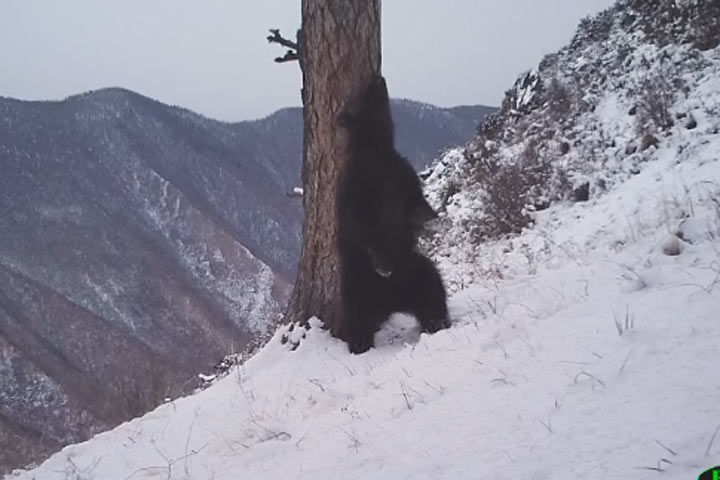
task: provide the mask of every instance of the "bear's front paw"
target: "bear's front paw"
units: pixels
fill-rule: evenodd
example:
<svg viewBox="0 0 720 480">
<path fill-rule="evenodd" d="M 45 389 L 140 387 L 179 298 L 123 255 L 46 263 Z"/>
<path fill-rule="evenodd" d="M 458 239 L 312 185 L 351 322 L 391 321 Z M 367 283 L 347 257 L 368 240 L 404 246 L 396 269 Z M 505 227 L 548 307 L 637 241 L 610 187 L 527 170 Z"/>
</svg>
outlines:
<svg viewBox="0 0 720 480">
<path fill-rule="evenodd" d="M 364 353 L 374 346 L 374 334 L 361 333 L 363 334 L 357 334 L 352 337 L 347 339 L 348 348 L 351 353 L 356 354 L 360 354 Z"/>
<path fill-rule="evenodd" d="M 369 249 L 369 253 L 374 271 L 379 275 L 384 278 L 389 278 L 392 274 L 392 269 L 382 261 L 374 251 L 370 250 Z"/>
<path fill-rule="evenodd" d="M 442 319 L 427 321 L 423 322 L 422 327 L 423 331 L 430 334 L 435 333 L 443 329 L 450 328 L 451 324 L 450 319 L 444 318 Z"/>
</svg>

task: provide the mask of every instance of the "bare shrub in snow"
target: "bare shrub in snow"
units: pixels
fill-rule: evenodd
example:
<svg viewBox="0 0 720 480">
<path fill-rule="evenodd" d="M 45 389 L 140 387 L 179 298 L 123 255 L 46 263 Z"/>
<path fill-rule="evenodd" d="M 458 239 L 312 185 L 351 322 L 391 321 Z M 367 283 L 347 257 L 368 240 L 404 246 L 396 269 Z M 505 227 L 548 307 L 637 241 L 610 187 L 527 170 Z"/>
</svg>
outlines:
<svg viewBox="0 0 720 480">
<path fill-rule="evenodd" d="M 576 100 L 573 96 L 571 89 L 567 86 L 560 82 L 557 78 L 553 78 L 546 90 L 546 93 L 548 112 L 553 119 L 561 121 L 571 116 L 573 108 L 573 104 Z"/>
<path fill-rule="evenodd" d="M 480 187 L 483 206 L 483 213 L 480 237 L 495 237 L 506 234 L 519 232 L 530 223 L 531 218 L 528 214 L 528 208 L 544 207 L 548 204 L 543 199 L 543 190 L 552 177 L 551 163 L 538 153 L 538 143 L 532 139 L 526 144 L 525 148 L 514 162 L 500 162 L 494 157 L 478 159 L 475 164 L 475 177 Z"/>
<path fill-rule="evenodd" d="M 697 2 L 693 7 L 697 9 L 693 20 L 689 35 L 694 46 L 701 50 L 710 50 L 720 45 L 720 3 L 715 0 L 703 0 Z"/>
<path fill-rule="evenodd" d="M 594 42 L 603 42 L 608 40 L 613 26 L 613 17 L 611 13 L 607 11 L 600 13 L 593 17 L 588 16 L 581 19 L 578 30 L 578 33 L 572 41 L 578 43 L 587 41 Z"/>
<path fill-rule="evenodd" d="M 638 110 L 636 117 L 636 129 L 638 134 L 644 136 L 651 136 L 658 131 L 665 131 L 673 126 L 673 119 L 670 110 L 673 103 L 673 92 L 677 91 L 669 80 L 663 76 L 657 75 L 644 81 L 641 87 Z"/>
<path fill-rule="evenodd" d="M 720 45 L 720 3 L 715 0 L 694 0 L 690 1 L 670 0 L 629 0 L 629 5 L 636 11 L 631 15 L 626 15 L 626 22 L 629 26 L 637 24 L 643 31 L 648 39 L 653 41 L 662 46 L 675 42 L 688 43 L 700 50 L 710 50 Z"/>
</svg>

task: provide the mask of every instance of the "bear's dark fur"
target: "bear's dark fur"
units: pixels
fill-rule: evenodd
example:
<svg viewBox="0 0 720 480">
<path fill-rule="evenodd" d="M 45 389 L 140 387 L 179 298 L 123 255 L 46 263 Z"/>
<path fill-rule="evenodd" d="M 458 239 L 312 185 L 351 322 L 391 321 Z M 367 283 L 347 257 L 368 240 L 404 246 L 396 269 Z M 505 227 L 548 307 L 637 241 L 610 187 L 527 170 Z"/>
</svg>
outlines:
<svg viewBox="0 0 720 480">
<path fill-rule="evenodd" d="M 393 312 L 403 312 L 415 315 L 424 331 L 432 333 L 449 326 L 445 290 L 441 277 L 432 262 L 417 251 L 417 238 L 425 222 L 437 216 L 423 196 L 421 184 L 413 168 L 394 148 L 394 135 L 388 94 L 384 78 L 376 76 L 360 97 L 340 119 L 349 134 L 349 157 L 340 174 L 337 199 L 338 241 L 341 280 L 342 318 L 335 330 L 336 335 L 346 341 L 351 353 L 363 353 L 373 346 L 374 334 Z"/>
</svg>

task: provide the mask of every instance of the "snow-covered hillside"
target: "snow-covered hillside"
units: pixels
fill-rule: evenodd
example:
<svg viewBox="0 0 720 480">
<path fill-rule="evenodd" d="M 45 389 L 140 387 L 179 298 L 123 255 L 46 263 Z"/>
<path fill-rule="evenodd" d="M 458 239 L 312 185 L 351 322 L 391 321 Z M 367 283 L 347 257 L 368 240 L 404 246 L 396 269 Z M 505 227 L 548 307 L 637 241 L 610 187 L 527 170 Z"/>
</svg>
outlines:
<svg viewBox="0 0 720 480">
<path fill-rule="evenodd" d="M 623 0 L 596 17 L 584 20 L 569 45 L 557 53 L 547 55 L 538 66 L 520 77 L 507 93 L 500 112 L 482 125 L 480 134 L 463 149 L 452 151 L 428 172 L 428 194 L 444 216 L 444 231 L 431 242 L 433 253 L 451 268 L 444 269 L 454 287 L 479 279 L 502 275 L 508 268 L 530 274 L 541 257 L 584 255 L 599 244 L 593 239 L 599 226 L 589 226 L 584 238 L 566 238 L 564 232 L 547 227 L 548 205 L 560 201 L 612 202 L 617 187 L 628 182 L 635 189 L 635 175 L 651 167 L 659 177 L 652 193 L 664 205 L 661 216 L 692 212 L 688 200 L 709 201 L 720 187 L 709 182 L 711 178 L 695 177 L 698 185 L 690 185 L 688 178 L 700 157 L 712 162 L 718 155 L 709 144 L 720 133 L 720 2 L 701 0 L 691 2 Z M 653 229 L 663 222 L 669 225 L 669 218 L 647 218 L 648 208 L 626 199 L 610 219 L 607 214 L 598 217 L 615 229 L 617 245 L 632 243 L 647 228 Z M 535 225 L 535 237 L 549 237 L 527 245 L 521 242 L 489 242 Z M 507 250 L 520 251 L 526 259 L 525 268 L 508 258 Z M 671 169 L 651 165 L 655 159 L 668 159 L 679 164 Z M 547 243 L 553 241 L 564 245 L 560 250 Z M 707 48 L 712 38 L 716 47 Z M 579 213 L 587 205 L 578 205 Z"/>
<path fill-rule="evenodd" d="M 361 356 L 349 355 L 345 345 L 314 324 L 309 331 L 299 328 L 290 333 L 291 343 L 281 343 L 282 330 L 261 352 L 206 391 L 162 406 L 151 413 L 79 445 L 67 447 L 35 470 L 15 473 L 14 479 L 197 479 L 326 478 L 391 479 L 407 478 L 492 479 L 525 476 L 543 479 L 657 479 L 659 468 L 667 479 L 695 478 L 704 468 L 720 463 L 720 383 L 717 376 L 720 363 L 720 249 L 718 212 L 694 202 L 695 215 L 682 224 L 681 255 L 669 256 L 662 251 L 672 240 L 663 225 L 653 230 L 639 222 L 636 240 L 622 249 L 603 248 L 560 265 L 538 264 L 538 273 L 476 284 L 452 297 L 453 328 L 431 336 L 419 335 L 411 318 L 399 316 L 379 336 L 378 347 Z M 605 202 L 582 207 L 557 208 L 549 225 L 558 224 L 570 235 L 580 235 L 608 221 L 608 214 L 638 200 L 645 213 L 663 217 L 666 203 L 641 186 L 656 184 L 656 171 L 675 163 L 665 158 L 637 176 L 638 188 L 619 191 Z M 709 161 L 693 173 L 718 177 L 718 161 Z M 597 241 L 611 245 L 617 239 L 610 228 Z M 531 233 L 517 241 L 535 242 Z M 688 183 L 699 178 L 685 171 Z M 707 146 L 719 150 L 719 140 Z"/>
<path fill-rule="evenodd" d="M 519 476 L 538 479 L 689 479 L 720 461 L 720 48 L 698 40 L 697 12 L 714 3 L 704 0 L 686 2 L 623 0 L 612 9 L 583 24 L 570 45 L 518 81 L 497 117 L 464 149 L 451 152 L 427 174 L 428 196 L 442 211 L 444 231 L 429 243 L 452 293 L 450 304 L 454 327 L 431 336 L 420 334 L 412 318 L 397 315 L 377 336 L 375 349 L 356 357 L 313 320 L 310 329 L 283 327 L 260 352 L 203 392 L 169 403 L 82 444 L 69 446 L 33 470 L 14 472 L 9 479 L 331 479 L 501 479 Z M 500 171 L 526 173 L 511 166 L 533 158 L 548 167 L 529 176 L 543 184 L 516 187 L 523 211 L 514 218 L 523 224 L 500 225 L 477 164 L 493 164 Z M 653 78 L 662 103 L 656 111 L 647 78 Z M 672 7 L 669 21 L 652 9 L 659 5 Z"/>
</svg>

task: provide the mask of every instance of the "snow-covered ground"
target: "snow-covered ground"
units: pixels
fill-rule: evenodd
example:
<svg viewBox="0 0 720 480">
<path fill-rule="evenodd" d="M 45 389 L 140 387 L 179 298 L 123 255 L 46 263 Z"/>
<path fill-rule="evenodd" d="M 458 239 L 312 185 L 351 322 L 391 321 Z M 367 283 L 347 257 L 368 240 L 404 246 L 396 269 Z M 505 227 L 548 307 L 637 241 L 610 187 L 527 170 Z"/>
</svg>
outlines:
<svg viewBox="0 0 720 480">
<path fill-rule="evenodd" d="M 518 476 L 540 479 L 656 479 L 688 479 L 720 461 L 720 204 L 720 136 L 709 134 L 693 144 L 694 153 L 679 163 L 672 147 L 660 149 L 642 171 L 606 195 L 587 203 L 555 206 L 538 217 L 537 226 L 511 241 L 516 248 L 505 247 L 505 263 L 536 261 L 532 274 L 513 273 L 511 267 L 495 279 L 468 286 L 450 298 L 454 327 L 431 336 L 419 334 L 413 319 L 398 315 L 378 336 L 376 349 L 354 357 L 314 321 L 312 330 L 296 329 L 289 335 L 301 342 L 296 351 L 280 341 L 284 329 L 252 359 L 203 392 L 164 405 L 150 413 L 80 445 L 69 446 L 32 471 L 14 472 L 11 479 L 180 479 L 327 478 L 390 479 L 411 478 L 494 479 Z M 490 244 L 487 259 L 501 254 Z"/>
</svg>

